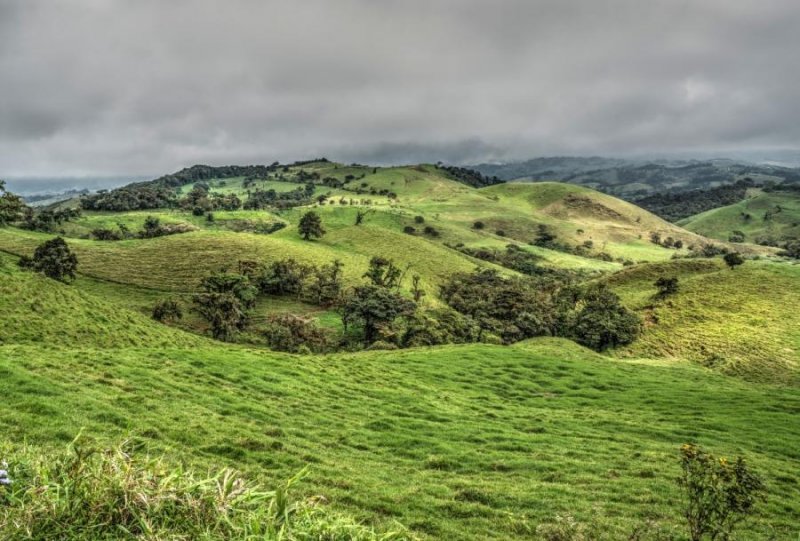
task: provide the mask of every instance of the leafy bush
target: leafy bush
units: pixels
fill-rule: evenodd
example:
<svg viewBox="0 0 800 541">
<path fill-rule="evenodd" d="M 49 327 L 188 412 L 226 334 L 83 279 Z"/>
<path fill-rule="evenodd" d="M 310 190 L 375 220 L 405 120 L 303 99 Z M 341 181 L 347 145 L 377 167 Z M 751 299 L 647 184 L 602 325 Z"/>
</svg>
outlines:
<svg viewBox="0 0 800 541">
<path fill-rule="evenodd" d="M 230 273 L 220 273 L 207 277 L 201 284 L 202 292 L 193 296 L 193 301 L 198 311 L 210 325 L 210 330 L 214 338 L 223 341 L 231 341 L 237 333 L 245 329 L 249 316 L 248 311 L 254 305 L 258 290 L 250 282 L 248 276 Z"/>
<path fill-rule="evenodd" d="M 266 340 L 269 347 L 275 350 L 296 353 L 307 351 L 318 353 L 327 351 L 331 345 L 328 334 L 315 324 L 313 320 L 292 314 L 274 314 L 268 316 L 266 325 L 262 333 Z"/>
<path fill-rule="evenodd" d="M 363 334 L 363 341 L 365 345 L 371 344 L 378 339 L 380 331 L 388 326 L 398 318 L 412 316 L 416 308 L 416 303 L 385 287 L 374 285 L 356 287 L 345 299 L 342 308 L 342 320 L 346 329 L 353 325 L 361 327 Z"/>
<path fill-rule="evenodd" d="M 566 332 L 566 336 L 581 344 L 597 351 L 601 351 L 633 342 L 639 335 L 642 323 L 639 316 L 622 305 L 619 297 L 604 285 L 591 287 L 583 293 L 571 298 L 575 303 L 573 311 L 566 315 L 565 324 L 557 331 Z"/>
<path fill-rule="evenodd" d="M 742 256 L 737 252 L 731 252 L 724 255 L 723 259 L 727 266 L 732 269 L 743 264 L 744 260 Z"/>
<path fill-rule="evenodd" d="M 136 452 L 130 442 L 108 449 L 96 447 L 87 442 L 75 440 L 64 453 L 41 454 L 25 447 L 9 455 L 11 484 L 6 487 L 0 486 L 0 532 L 6 541 L 67 539 L 77 541 L 140 539 L 167 539 L 267 541 L 288 540 L 334 540 L 367 541 L 407 539 L 402 531 L 378 533 L 346 517 L 332 514 L 312 500 L 303 501 L 292 498 L 291 493 L 304 476 L 302 472 L 271 490 L 249 481 L 233 470 L 224 469 L 207 476 L 173 465 L 163 458 L 152 458 Z"/>
<path fill-rule="evenodd" d="M 152 318 L 157 321 L 162 322 L 174 322 L 182 319 L 183 314 L 179 304 L 175 299 L 163 299 L 154 306 L 152 313 Z"/>
<path fill-rule="evenodd" d="M 34 271 L 39 272 L 52 279 L 64 282 L 70 281 L 74 279 L 78 263 L 77 258 L 72 252 L 66 242 L 60 237 L 56 237 L 38 246 L 35 251 L 32 258 L 26 257 L 21 258 L 19 264 L 22 268 L 26 268 Z"/>
<path fill-rule="evenodd" d="M 683 492 L 685 505 L 684 514 L 689 531 L 691 541 L 716 540 L 727 540 L 738 525 L 755 512 L 757 504 L 765 499 L 766 488 L 760 477 L 749 468 L 741 456 L 731 463 L 726 458 L 718 458 L 693 444 L 686 444 L 681 447 L 681 475 L 677 481 Z"/>
<path fill-rule="evenodd" d="M 679 282 L 677 277 L 659 277 L 654 284 L 658 289 L 657 297 L 663 298 L 674 294 L 678 292 L 679 286 Z"/>
</svg>

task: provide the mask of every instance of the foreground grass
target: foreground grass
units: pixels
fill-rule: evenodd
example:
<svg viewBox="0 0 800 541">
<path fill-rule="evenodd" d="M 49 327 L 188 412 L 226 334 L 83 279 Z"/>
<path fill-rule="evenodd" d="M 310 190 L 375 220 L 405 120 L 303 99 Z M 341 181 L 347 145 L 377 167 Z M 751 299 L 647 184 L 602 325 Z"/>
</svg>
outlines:
<svg viewBox="0 0 800 541">
<path fill-rule="evenodd" d="M 377 533 L 346 518 L 329 513 L 317 502 L 292 499 L 291 491 L 302 476 L 296 476 L 272 490 L 265 489 L 247 481 L 234 471 L 226 469 L 209 475 L 201 475 L 158 458 L 149 457 L 129 442 L 114 448 L 106 449 L 95 447 L 91 441 L 78 437 L 65 452 L 41 455 L 29 448 L 0 449 L 0 453 L 10 460 L 10 483 L 0 487 L 0 533 L 5 541 L 67 539 L 77 541 L 144 539 L 168 539 L 266 541 L 273 540 L 299 541 L 303 540 L 382 541 L 409 539 L 400 531 Z"/>
<path fill-rule="evenodd" d="M 745 454 L 754 468 L 766 476 L 771 499 L 742 539 L 764 539 L 772 532 L 785 539 L 799 528 L 800 492 L 796 468 L 800 455 L 800 429 L 795 421 L 800 409 L 797 390 L 742 382 L 689 364 L 618 361 L 597 355 L 564 340 L 544 339 L 509 347 L 479 345 L 320 357 L 295 357 L 220 345 L 178 349 L 70 349 L 55 351 L 33 346 L 0 346 L 0 433 L 6 441 L 50 447 L 69 442 L 80 429 L 106 440 L 131 436 L 200 468 L 235 466 L 251 476 L 284 480 L 306 466 L 311 468 L 302 493 L 323 496 L 335 507 L 381 528 L 401 521 L 420 537 L 443 539 L 488 539 L 533 538 L 536 525 L 562 513 L 584 521 L 599 521 L 607 539 L 621 539 L 640 523 L 651 518 L 674 525 L 679 519 L 676 451 L 682 443 L 693 440 L 722 455 Z"/>
</svg>

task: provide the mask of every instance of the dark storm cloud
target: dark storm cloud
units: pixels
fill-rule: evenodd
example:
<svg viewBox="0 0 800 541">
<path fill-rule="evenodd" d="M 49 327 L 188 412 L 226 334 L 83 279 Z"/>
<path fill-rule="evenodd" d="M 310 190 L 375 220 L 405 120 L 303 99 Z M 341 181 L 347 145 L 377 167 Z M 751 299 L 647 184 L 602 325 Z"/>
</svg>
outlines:
<svg viewBox="0 0 800 541">
<path fill-rule="evenodd" d="M 213 0 L 0 0 L 0 175 L 158 173 L 192 163 L 267 162 L 323 155 L 338 159 L 383 162 L 438 160 L 464 162 L 558 153 L 632 153 L 755 148 L 796 147 L 800 136 L 800 7 L 795 0 Z"/>
</svg>

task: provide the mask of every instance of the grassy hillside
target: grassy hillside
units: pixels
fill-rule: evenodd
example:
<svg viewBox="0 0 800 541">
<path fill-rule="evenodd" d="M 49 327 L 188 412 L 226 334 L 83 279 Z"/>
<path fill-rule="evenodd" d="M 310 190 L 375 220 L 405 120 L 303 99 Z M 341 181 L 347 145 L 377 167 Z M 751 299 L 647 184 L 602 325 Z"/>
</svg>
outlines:
<svg viewBox="0 0 800 541">
<path fill-rule="evenodd" d="M 800 296 L 800 266 L 757 261 L 748 262 L 732 271 L 718 260 L 689 260 L 637 266 L 612 275 L 608 281 L 628 305 L 637 309 L 645 319 L 645 331 L 639 339 L 619 353 L 624 356 L 655 358 L 688 359 L 724 372 L 749 378 L 796 384 L 800 381 L 800 316 L 795 305 Z M 657 290 L 653 283 L 660 277 L 678 277 L 679 292 L 664 299 L 654 298 Z"/>
<path fill-rule="evenodd" d="M 675 484 L 677 447 L 692 440 L 724 455 L 746 453 L 751 465 L 766 476 L 771 499 L 741 539 L 763 539 L 772 531 L 781 539 L 796 530 L 800 499 L 796 467 L 800 437 L 794 418 L 800 410 L 796 391 L 747 383 L 683 363 L 633 362 L 605 358 L 561 340 L 543 339 L 508 347 L 478 345 L 393 352 L 311 357 L 291 357 L 221 345 L 179 349 L 53 350 L 30 346 L 0 346 L 0 431 L 7 439 L 47 447 L 67 442 L 79 431 L 106 439 L 133 435 L 156 450 L 169 449 L 195 466 L 235 465 L 255 477 L 285 479 L 308 464 L 310 475 L 299 491 L 324 498 L 333 506 L 379 526 L 401 521 L 423 539 L 489 539 L 532 538 L 535 525 L 568 513 L 583 522 L 596 522 L 607 539 L 625 538 L 636 525 L 652 517 L 674 525 L 679 517 Z"/>
<path fill-rule="evenodd" d="M 748 191 L 748 198 L 736 204 L 718 208 L 693 216 L 679 222 L 685 228 L 710 238 L 727 240 L 734 231 L 744 232 L 746 242 L 755 242 L 760 239 L 772 239 L 777 241 L 789 238 L 800 238 L 800 192 L 764 192 L 758 189 Z"/>
</svg>

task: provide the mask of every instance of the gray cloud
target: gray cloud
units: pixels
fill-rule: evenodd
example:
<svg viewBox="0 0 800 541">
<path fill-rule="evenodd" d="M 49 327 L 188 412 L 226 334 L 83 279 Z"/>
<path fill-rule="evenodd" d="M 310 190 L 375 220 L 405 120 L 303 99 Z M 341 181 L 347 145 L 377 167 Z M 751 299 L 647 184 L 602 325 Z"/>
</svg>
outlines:
<svg viewBox="0 0 800 541">
<path fill-rule="evenodd" d="M 0 0 L 0 175 L 155 174 L 193 163 L 272 162 L 324 155 L 337 159 L 389 163 L 440 159 L 459 162 L 561 153 L 623 154 L 797 147 L 800 131 L 800 5 L 791 0 L 338 0 Z"/>
</svg>

